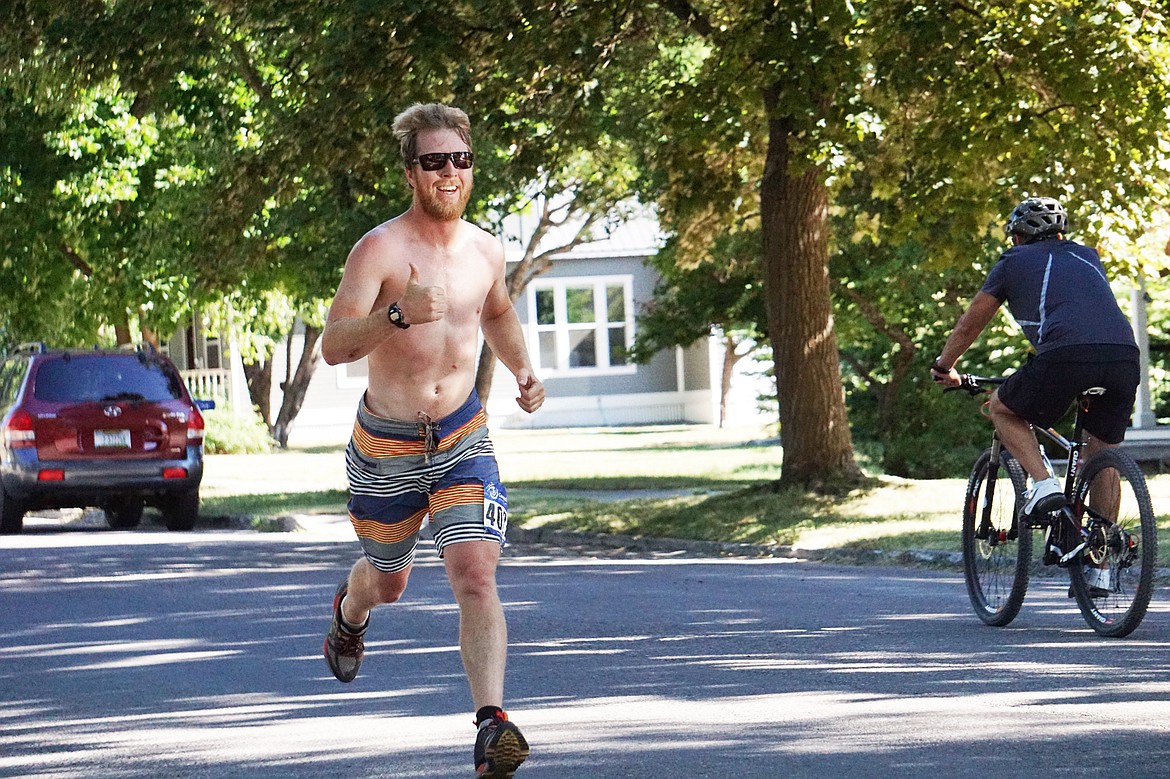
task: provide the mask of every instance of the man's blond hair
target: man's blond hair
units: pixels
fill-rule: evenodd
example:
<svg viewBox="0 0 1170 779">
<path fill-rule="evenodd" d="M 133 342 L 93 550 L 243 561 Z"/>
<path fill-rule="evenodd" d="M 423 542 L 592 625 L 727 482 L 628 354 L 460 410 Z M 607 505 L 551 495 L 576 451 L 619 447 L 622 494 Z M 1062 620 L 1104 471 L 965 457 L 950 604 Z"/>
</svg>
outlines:
<svg viewBox="0 0 1170 779">
<path fill-rule="evenodd" d="M 471 150 L 470 121 L 465 111 L 455 107 L 437 103 L 415 104 L 400 113 L 394 120 L 392 129 L 400 144 L 404 166 L 410 167 L 417 156 L 417 137 L 419 132 L 425 130 L 449 129 L 455 131 Z"/>
</svg>

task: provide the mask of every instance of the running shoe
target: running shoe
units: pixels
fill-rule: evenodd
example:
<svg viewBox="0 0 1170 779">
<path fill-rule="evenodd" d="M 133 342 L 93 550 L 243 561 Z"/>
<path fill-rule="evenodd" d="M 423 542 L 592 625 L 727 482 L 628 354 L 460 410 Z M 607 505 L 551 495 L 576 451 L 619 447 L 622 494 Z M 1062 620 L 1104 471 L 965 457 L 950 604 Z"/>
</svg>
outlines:
<svg viewBox="0 0 1170 779">
<path fill-rule="evenodd" d="M 324 641 L 323 652 L 329 666 L 338 680 L 349 683 L 357 676 L 364 654 L 364 639 L 365 626 L 358 632 L 351 632 L 344 627 L 341 616 L 341 604 L 348 590 L 348 575 L 340 584 L 336 590 L 333 602 L 333 619 L 328 633 Z"/>
<path fill-rule="evenodd" d="M 501 711 L 498 715 L 489 718 L 480 723 L 474 750 L 475 775 L 479 779 L 510 779 L 529 754 L 529 746 L 519 729 L 507 719 L 507 715 Z"/>
<path fill-rule="evenodd" d="M 1027 493 L 1023 512 L 1025 516 L 1041 515 L 1061 509 L 1066 503 L 1060 483 L 1054 476 L 1035 483 Z"/>
</svg>

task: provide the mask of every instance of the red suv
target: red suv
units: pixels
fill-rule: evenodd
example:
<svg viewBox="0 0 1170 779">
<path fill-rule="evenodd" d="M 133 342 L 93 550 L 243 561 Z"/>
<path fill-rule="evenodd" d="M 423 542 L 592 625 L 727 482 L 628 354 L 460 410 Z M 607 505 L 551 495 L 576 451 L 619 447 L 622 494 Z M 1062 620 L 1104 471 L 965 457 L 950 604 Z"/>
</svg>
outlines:
<svg viewBox="0 0 1170 779">
<path fill-rule="evenodd" d="M 203 463 L 204 420 L 175 367 L 168 358 L 150 349 L 126 350 L 49 350 L 42 344 L 25 344 L 0 365 L 0 534 L 20 533 L 25 512 L 36 509 L 97 506 L 102 509 L 111 528 L 137 527 L 147 503 L 160 509 L 165 525 L 172 530 L 190 530 L 197 522 Z"/>
</svg>

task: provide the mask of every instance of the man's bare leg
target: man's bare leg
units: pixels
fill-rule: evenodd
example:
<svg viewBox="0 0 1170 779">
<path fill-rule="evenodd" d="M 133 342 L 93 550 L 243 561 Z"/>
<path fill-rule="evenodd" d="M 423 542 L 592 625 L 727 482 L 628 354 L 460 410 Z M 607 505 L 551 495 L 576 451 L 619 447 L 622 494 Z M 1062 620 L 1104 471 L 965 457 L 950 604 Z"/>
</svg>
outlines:
<svg viewBox="0 0 1170 779">
<path fill-rule="evenodd" d="M 1090 507 L 1099 514 L 1106 517 L 1111 521 L 1116 521 L 1119 513 L 1121 500 L 1120 477 L 1114 470 L 1107 470 L 1099 473 L 1093 480 L 1090 486 L 1089 497 Z M 1089 434 L 1085 454 L 1085 462 L 1089 461 L 1096 453 L 1108 448 L 1116 448 L 1119 444 L 1109 444 Z"/>
<path fill-rule="evenodd" d="M 460 609 L 460 649 L 476 712 L 477 735 L 474 750 L 474 761 L 477 775 L 485 777 L 511 777 L 518 766 L 529 756 L 529 746 L 519 729 L 509 721 L 502 708 L 507 646 L 507 627 L 494 579 L 501 549 L 495 541 L 470 541 L 449 545 L 444 551 L 444 558 L 450 582 Z"/>
<path fill-rule="evenodd" d="M 378 604 L 395 602 L 405 589 L 410 568 L 391 574 L 380 572 L 363 557 L 353 566 L 348 577 L 338 586 L 333 599 L 333 618 L 323 646 L 323 653 L 330 668 L 339 681 L 350 682 L 357 677 L 364 655 L 364 638 L 370 611 Z"/>
<path fill-rule="evenodd" d="M 405 591 L 411 568 L 391 574 L 385 573 L 373 567 L 366 558 L 362 557 L 354 564 L 349 575 L 348 592 L 341 606 L 342 617 L 350 626 L 360 626 L 364 624 L 371 610 L 378 605 L 395 603 Z"/>
<path fill-rule="evenodd" d="M 1039 450 L 1039 445 L 1031 425 L 1025 420 L 1018 416 L 999 400 L 998 393 L 993 393 L 991 400 L 989 410 L 992 421 L 1002 443 L 1032 478 L 1034 482 L 1040 481 L 1050 476 Z"/>
<path fill-rule="evenodd" d="M 495 573 L 500 555 L 499 543 L 491 541 L 471 541 L 449 545 L 444 551 L 446 570 L 460 610 L 459 630 L 461 655 L 468 680 L 475 710 L 489 706 L 502 707 L 507 647 L 507 630 L 505 618 L 496 588 Z"/>
</svg>

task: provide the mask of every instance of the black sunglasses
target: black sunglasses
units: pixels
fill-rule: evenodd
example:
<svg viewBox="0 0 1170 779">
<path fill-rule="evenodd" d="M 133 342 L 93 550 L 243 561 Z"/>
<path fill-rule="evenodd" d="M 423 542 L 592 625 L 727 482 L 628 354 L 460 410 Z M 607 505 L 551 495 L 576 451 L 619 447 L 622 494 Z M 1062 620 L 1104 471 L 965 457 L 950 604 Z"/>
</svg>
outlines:
<svg viewBox="0 0 1170 779">
<path fill-rule="evenodd" d="M 474 155 L 469 151 L 458 151 L 454 152 L 439 152 L 420 155 L 414 159 L 424 171 L 435 171 L 440 170 L 446 166 L 449 159 L 456 169 L 469 169 L 473 167 Z"/>
</svg>

